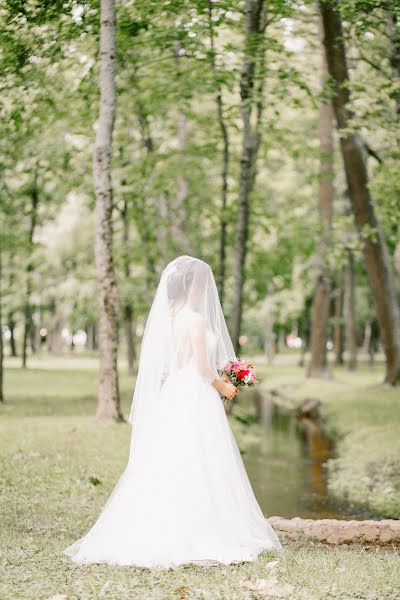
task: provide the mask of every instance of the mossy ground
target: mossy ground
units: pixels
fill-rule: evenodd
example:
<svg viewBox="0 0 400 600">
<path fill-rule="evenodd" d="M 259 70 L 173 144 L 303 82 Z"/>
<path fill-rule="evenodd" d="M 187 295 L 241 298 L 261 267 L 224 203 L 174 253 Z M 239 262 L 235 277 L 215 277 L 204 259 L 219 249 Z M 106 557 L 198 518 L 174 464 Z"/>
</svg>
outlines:
<svg viewBox="0 0 400 600">
<path fill-rule="evenodd" d="M 0 410 L 0 517 L 1 521 L 0 536 L 0 600 L 40 600 L 64 593 L 68 599 L 152 600 L 193 599 L 250 600 L 261 596 L 240 586 L 242 580 L 269 577 L 268 563 L 277 557 L 265 552 L 255 563 L 207 568 L 188 566 L 162 571 L 101 565 L 79 568 L 61 553 L 64 548 L 83 534 L 95 519 L 126 464 L 129 447 L 130 428 L 127 424 L 97 427 L 94 422 L 96 379 L 95 360 L 46 360 L 30 363 L 35 367 L 22 372 L 14 363 L 6 370 L 6 404 Z M 360 548 L 329 548 L 308 543 L 289 546 L 279 560 L 277 572 L 280 581 L 293 585 L 292 599 L 328 600 L 334 598 L 376 600 L 397 598 L 400 587 L 400 557 L 398 551 Z M 362 428 L 389 427 L 399 409 L 391 390 L 382 392 L 381 411 L 376 408 L 371 386 L 377 385 L 378 376 L 371 377 L 359 375 L 359 388 L 366 388 L 359 409 L 363 416 Z M 326 387 L 326 410 L 332 420 L 336 419 L 339 431 L 349 432 L 348 418 L 359 418 L 351 397 L 352 385 L 345 373 L 337 382 L 315 386 L 315 395 Z M 274 367 L 267 372 L 269 382 L 276 378 L 289 384 L 300 379 L 301 373 L 293 368 Z M 121 373 L 123 409 L 127 414 L 134 380 Z M 335 385 L 340 387 L 341 394 L 334 398 Z M 367 417 L 368 410 L 375 411 L 375 417 Z M 382 419 L 383 410 L 388 418 Z"/>
</svg>

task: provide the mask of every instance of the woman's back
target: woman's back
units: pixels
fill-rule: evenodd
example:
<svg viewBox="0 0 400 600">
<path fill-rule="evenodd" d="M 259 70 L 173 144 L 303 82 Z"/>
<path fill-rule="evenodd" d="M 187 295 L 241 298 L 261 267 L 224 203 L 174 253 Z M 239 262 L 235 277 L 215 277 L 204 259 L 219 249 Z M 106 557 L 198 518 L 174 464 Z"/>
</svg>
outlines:
<svg viewBox="0 0 400 600">
<path fill-rule="evenodd" d="M 215 358 L 217 343 L 216 337 L 208 326 L 204 318 L 199 313 L 188 307 L 184 307 L 176 315 L 172 317 L 171 328 L 171 342 L 170 347 L 169 370 L 180 370 L 187 367 L 194 367 L 198 372 L 200 376 L 211 382 L 219 375 L 215 367 Z"/>
</svg>

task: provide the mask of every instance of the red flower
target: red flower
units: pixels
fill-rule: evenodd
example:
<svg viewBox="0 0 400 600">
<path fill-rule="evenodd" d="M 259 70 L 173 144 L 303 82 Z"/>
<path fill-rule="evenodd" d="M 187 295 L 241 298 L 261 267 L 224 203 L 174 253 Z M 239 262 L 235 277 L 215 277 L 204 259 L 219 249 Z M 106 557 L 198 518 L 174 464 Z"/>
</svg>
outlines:
<svg viewBox="0 0 400 600">
<path fill-rule="evenodd" d="M 239 371 L 236 376 L 237 376 L 237 378 L 241 380 L 249 374 L 249 370 L 244 369 L 244 370 Z"/>
</svg>

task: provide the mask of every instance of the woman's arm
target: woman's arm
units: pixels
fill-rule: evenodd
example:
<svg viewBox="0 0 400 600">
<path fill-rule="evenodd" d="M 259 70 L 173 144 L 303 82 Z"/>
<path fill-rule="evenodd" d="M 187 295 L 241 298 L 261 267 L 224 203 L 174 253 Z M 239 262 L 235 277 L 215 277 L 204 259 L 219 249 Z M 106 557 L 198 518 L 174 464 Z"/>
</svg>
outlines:
<svg viewBox="0 0 400 600">
<path fill-rule="evenodd" d="M 228 378 L 218 377 L 212 384 L 217 390 L 220 394 L 222 396 L 231 400 L 239 393 L 239 389 L 232 384 L 231 383 Z"/>
<path fill-rule="evenodd" d="M 206 329 L 204 320 L 200 315 L 194 319 L 194 322 L 191 328 L 191 335 L 194 357 L 196 366 L 201 376 L 205 378 L 221 395 L 230 399 L 231 400 L 238 392 L 238 388 L 231 384 L 228 378 L 223 378 L 219 376 L 215 367 L 210 364 L 207 348 L 206 337 Z"/>
<path fill-rule="evenodd" d="M 202 377 L 203 377 L 212 384 L 218 377 L 218 373 L 214 366 L 211 365 L 211 361 L 209 359 L 206 340 L 206 335 L 205 320 L 199 315 L 196 316 L 190 324 L 190 332 L 194 361 L 197 369 Z"/>
</svg>

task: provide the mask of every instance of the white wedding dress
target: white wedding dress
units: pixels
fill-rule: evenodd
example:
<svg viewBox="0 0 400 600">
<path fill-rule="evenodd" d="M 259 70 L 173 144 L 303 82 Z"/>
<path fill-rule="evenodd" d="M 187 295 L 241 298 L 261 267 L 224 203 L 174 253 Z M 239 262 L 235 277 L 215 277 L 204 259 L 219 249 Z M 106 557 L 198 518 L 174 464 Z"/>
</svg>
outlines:
<svg viewBox="0 0 400 600">
<path fill-rule="evenodd" d="M 214 377 L 208 370 L 207 364 L 217 351 L 217 339 L 212 330 L 202 331 L 204 324 L 202 317 L 190 308 L 184 307 L 174 321 L 172 342 L 178 350 L 169 357 L 168 372 L 163 375 L 159 393 L 153 398 L 152 425 L 146 429 L 146 434 L 136 437 L 133 429 L 131 453 L 128 465 L 95 524 L 87 534 L 64 552 L 79 564 L 106 562 L 112 564 L 162 568 L 189 563 L 205 564 L 222 563 L 226 564 L 253 560 L 264 550 L 280 550 L 281 546 L 273 530 L 263 515 L 252 490 L 241 456 L 231 430 L 220 396 L 210 382 Z M 196 337 L 200 331 L 203 341 Z M 204 349 L 208 357 L 205 362 Z"/>
</svg>

